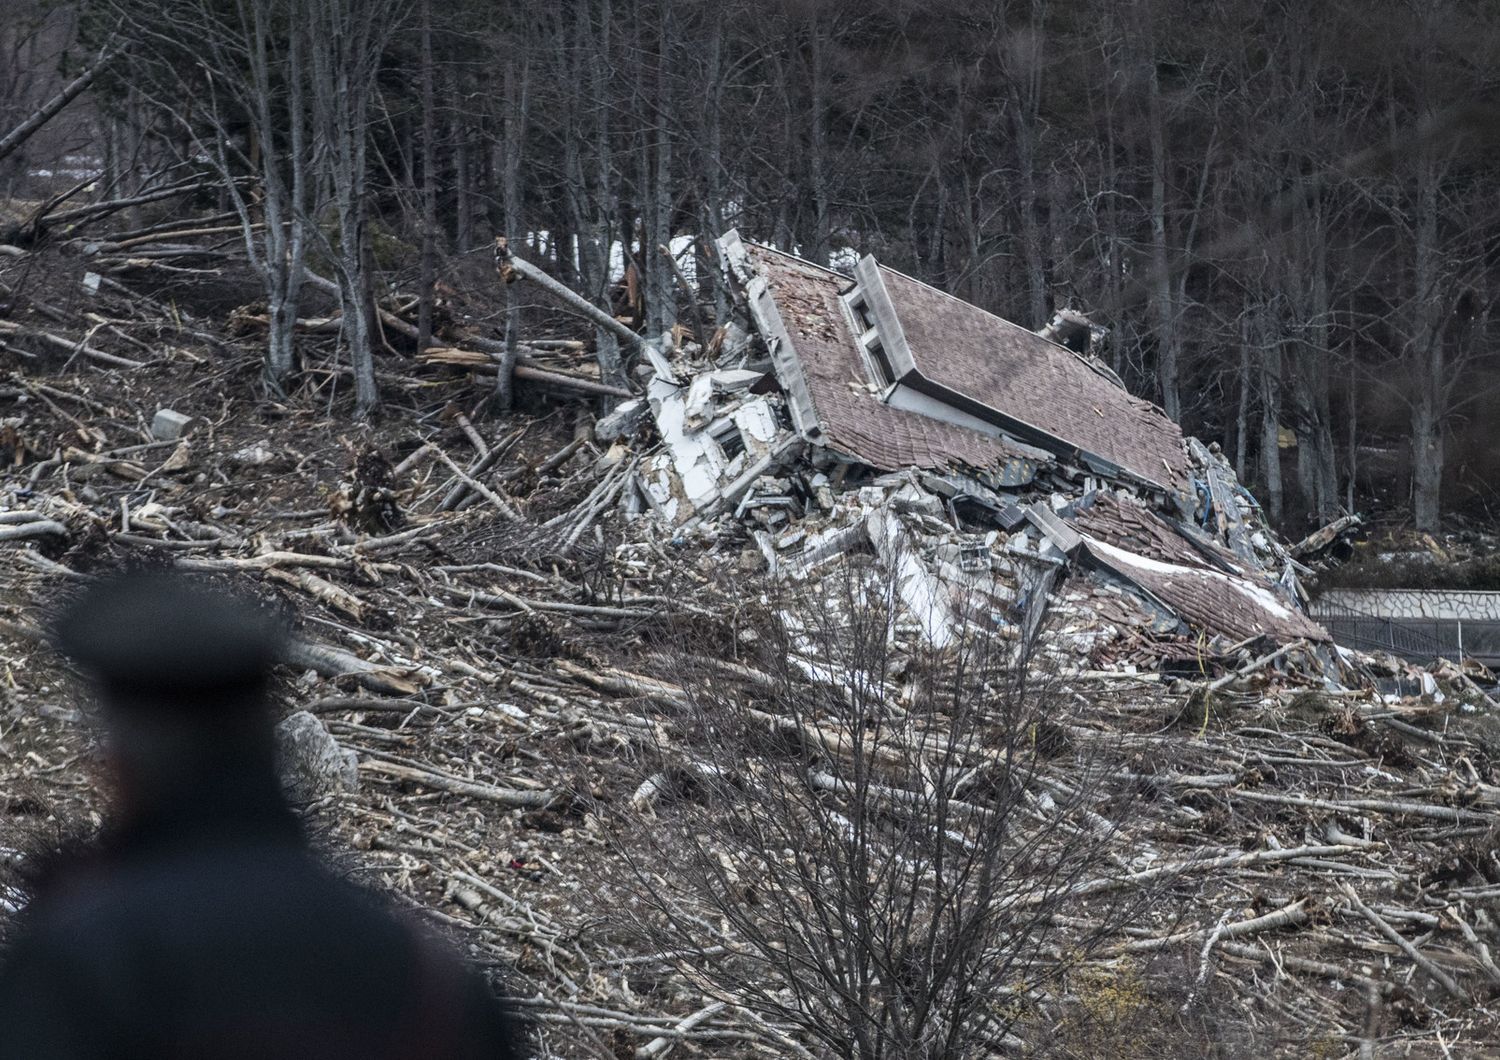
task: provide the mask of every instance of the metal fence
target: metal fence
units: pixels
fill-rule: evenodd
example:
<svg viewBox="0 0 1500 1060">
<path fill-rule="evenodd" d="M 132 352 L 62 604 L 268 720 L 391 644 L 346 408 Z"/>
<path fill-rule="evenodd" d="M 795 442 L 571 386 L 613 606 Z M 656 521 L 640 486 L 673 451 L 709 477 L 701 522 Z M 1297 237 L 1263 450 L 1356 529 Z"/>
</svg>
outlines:
<svg viewBox="0 0 1500 1060">
<path fill-rule="evenodd" d="M 1337 644 L 1360 650 L 1387 652 L 1417 662 L 1430 662 L 1435 658 L 1456 659 L 1470 657 L 1489 664 L 1500 662 L 1500 621 L 1414 618 L 1394 618 L 1364 611 L 1352 606 L 1313 601 L 1311 615 L 1326 628 Z"/>
</svg>

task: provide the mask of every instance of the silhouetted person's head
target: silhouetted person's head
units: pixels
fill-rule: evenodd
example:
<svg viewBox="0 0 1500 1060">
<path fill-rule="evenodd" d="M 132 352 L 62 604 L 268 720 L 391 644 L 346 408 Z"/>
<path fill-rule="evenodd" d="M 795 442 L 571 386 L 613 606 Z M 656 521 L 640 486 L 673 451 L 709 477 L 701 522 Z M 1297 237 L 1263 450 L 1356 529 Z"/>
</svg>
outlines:
<svg viewBox="0 0 1500 1060">
<path fill-rule="evenodd" d="M 136 573 L 103 579 L 81 593 L 55 627 L 56 645 L 96 682 L 100 693 L 105 749 L 119 786 L 108 829 L 75 858 L 62 858 L 40 879 L 17 940 L 0 961 L 0 1057 L 227 1057 L 284 1060 L 305 1057 L 389 1057 L 404 1060 L 507 1060 L 522 1053 L 506 1014 L 481 978 L 377 898 L 323 867 L 279 791 L 267 681 L 288 634 L 276 610 L 203 580 L 162 573 Z"/>
<path fill-rule="evenodd" d="M 216 587 L 201 578 L 166 572 L 135 572 L 111 576 L 88 587 L 72 602 L 55 627 L 55 642 L 96 683 L 100 699 L 106 759 L 120 788 L 121 809 L 128 815 L 207 789 L 263 792 L 274 780 L 272 720 L 266 695 L 271 669 L 283 646 L 287 631 L 280 615 L 243 594 Z"/>
</svg>

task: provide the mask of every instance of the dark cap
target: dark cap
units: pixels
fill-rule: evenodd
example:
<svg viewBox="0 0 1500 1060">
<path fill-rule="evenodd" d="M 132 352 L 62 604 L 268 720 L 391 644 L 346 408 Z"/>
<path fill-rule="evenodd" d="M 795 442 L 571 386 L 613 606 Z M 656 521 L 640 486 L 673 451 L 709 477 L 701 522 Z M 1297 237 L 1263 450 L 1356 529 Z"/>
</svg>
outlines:
<svg viewBox="0 0 1500 1060">
<path fill-rule="evenodd" d="M 287 625 L 275 608 L 197 577 L 163 571 L 139 571 L 109 576 L 88 587 L 70 603 L 54 628 L 55 645 L 99 681 L 106 692 L 165 702 L 206 695 L 254 692 L 268 681 L 270 668 L 280 657 L 287 635 Z"/>
</svg>

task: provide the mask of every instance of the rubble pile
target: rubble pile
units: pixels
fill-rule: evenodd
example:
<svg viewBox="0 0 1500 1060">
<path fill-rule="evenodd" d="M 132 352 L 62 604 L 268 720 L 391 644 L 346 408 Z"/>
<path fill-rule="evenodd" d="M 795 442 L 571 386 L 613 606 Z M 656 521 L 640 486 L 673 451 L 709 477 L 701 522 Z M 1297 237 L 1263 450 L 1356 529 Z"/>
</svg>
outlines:
<svg viewBox="0 0 1500 1060">
<path fill-rule="evenodd" d="M 1344 527 L 1302 552 L 1280 543 L 1220 456 L 1126 393 L 1082 352 L 974 316 L 868 265 L 849 278 L 730 240 L 742 316 L 701 347 L 668 335 L 642 345 L 639 393 L 596 421 L 571 397 L 600 386 L 576 337 L 533 341 L 528 411 L 488 420 L 478 413 L 495 359 L 455 331 L 448 351 L 390 373 L 387 418 L 359 430 L 327 413 L 341 375 L 332 351 L 309 345 L 307 395 L 269 403 L 254 392 L 257 343 L 127 287 L 140 271 L 110 273 L 97 294 L 77 295 L 88 261 L 16 259 L 0 410 L 0 792 L 0 911 L 24 903 L 20 872 L 34 846 L 96 825 L 100 799 L 87 715 L 40 632 L 58 598 L 100 566 L 147 561 L 248 578 L 299 615 L 298 639 L 278 678 L 289 785 L 349 872 L 387 891 L 498 971 L 553 1055 L 812 1055 L 786 1025 L 732 1005 L 714 1007 L 679 960 L 601 922 L 602 911 L 631 909 L 635 867 L 656 820 L 653 777 L 691 771 L 705 743 L 679 716 L 694 679 L 679 665 L 685 629 L 719 684 L 760 705 L 754 645 L 777 601 L 850 574 L 893 586 L 902 603 L 894 634 L 913 653 L 977 629 L 1035 657 L 1057 690 L 1056 751 L 1035 775 L 1037 804 L 1068 788 L 1084 755 L 1111 763 L 1117 782 L 1066 824 L 1107 835 L 1109 872 L 1086 882 L 1015 997 L 1024 1015 L 1003 1047 L 1017 1054 L 1085 1000 L 1089 983 L 1148 982 L 1133 1010 L 1175 1027 L 1194 978 L 1251 1055 L 1471 1055 L 1500 1044 L 1494 1017 L 1500 724 L 1478 667 L 1431 668 L 1336 647 L 1303 608 L 1307 571 Z M 1065 976 L 1048 963 L 1101 922 L 1096 900 L 1145 885 L 1162 888 L 1148 915 L 1113 932 Z M 43 309 L 19 289 L 21 268 L 57 268 Z M 810 639 L 800 665 L 809 684 L 828 679 Z M 957 367 L 935 356 L 934 335 L 967 350 Z M 1066 386 L 1073 422 L 1040 399 Z M 984 382 L 985 350 L 1005 365 L 1006 379 Z"/>
<path fill-rule="evenodd" d="M 1343 518 L 1291 549 L 1282 543 L 1218 449 L 1180 435 L 1093 361 L 1043 336 L 1031 336 L 1020 356 L 1061 362 L 1116 401 L 1110 412 L 1132 418 L 1152 443 L 1098 433 L 1090 421 L 1075 427 L 1107 451 L 1094 453 L 1065 440 L 1045 450 L 1029 423 L 996 430 L 965 411 L 960 400 L 902 403 L 902 386 L 863 376 L 858 346 L 891 345 L 889 335 L 859 339 L 846 278 L 762 247 L 745 247 L 733 233 L 721 242 L 743 294 L 744 321 L 726 328 L 710 350 L 664 336 L 651 347 L 643 372 L 646 394 L 620 407 L 597 427 L 596 437 L 637 461 L 627 507 L 704 542 L 747 534 L 772 576 L 797 580 L 819 576 L 851 551 L 873 554 L 898 581 L 912 621 L 939 647 L 953 637 L 955 622 L 977 621 L 998 635 L 1018 635 L 1045 594 L 1064 624 L 1044 649 L 1060 672 L 1142 668 L 1207 679 L 1233 671 L 1280 647 L 1279 667 L 1330 688 L 1359 685 L 1369 674 L 1309 616 L 1303 580 L 1316 573 L 1296 556 L 1319 556 L 1359 525 L 1356 517 Z M 1015 341 L 1014 326 L 995 318 L 979 344 Z M 1055 412 L 1026 407 L 1030 419 L 1052 419 L 1052 431 L 1075 431 Z M 926 362 L 942 364 L 949 350 L 925 350 Z M 969 393 L 996 403 L 979 379 Z M 1097 403 L 1081 412 L 1091 420 L 1106 413 Z M 929 311 L 910 296 L 903 312 Z"/>
</svg>

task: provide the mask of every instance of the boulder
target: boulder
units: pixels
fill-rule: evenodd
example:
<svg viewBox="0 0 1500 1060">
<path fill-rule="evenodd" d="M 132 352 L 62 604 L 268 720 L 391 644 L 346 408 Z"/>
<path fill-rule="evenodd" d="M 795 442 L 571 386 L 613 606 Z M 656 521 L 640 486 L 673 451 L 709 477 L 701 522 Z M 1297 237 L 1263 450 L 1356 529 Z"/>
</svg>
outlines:
<svg viewBox="0 0 1500 1060">
<path fill-rule="evenodd" d="M 317 717 L 306 711 L 298 711 L 283 719 L 276 727 L 276 742 L 283 788 L 290 800 L 304 802 L 325 794 L 353 791 L 358 788 L 358 761 L 355 752 L 340 745 Z"/>
</svg>

